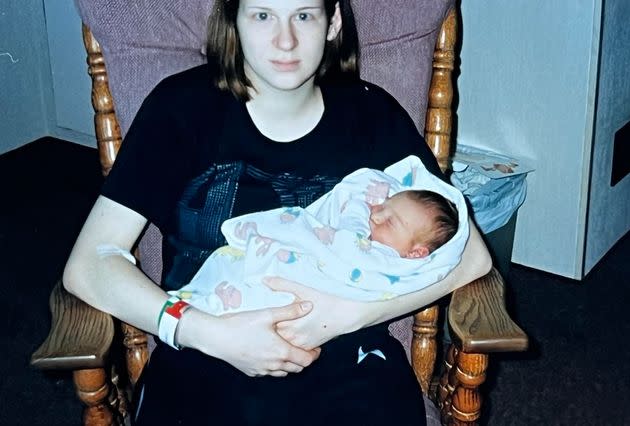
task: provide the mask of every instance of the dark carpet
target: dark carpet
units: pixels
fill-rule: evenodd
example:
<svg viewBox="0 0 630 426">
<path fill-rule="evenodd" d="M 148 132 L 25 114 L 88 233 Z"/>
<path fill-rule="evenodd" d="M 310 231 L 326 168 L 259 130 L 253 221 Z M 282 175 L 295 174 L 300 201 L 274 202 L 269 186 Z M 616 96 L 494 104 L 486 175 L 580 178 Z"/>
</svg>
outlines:
<svg viewBox="0 0 630 426">
<path fill-rule="evenodd" d="M 513 316 L 530 337 L 532 346 L 527 353 L 493 355 L 484 389 L 485 399 L 483 424 L 495 425 L 630 425 L 630 372 L 628 344 L 630 333 L 627 310 L 630 269 L 630 236 L 626 235 L 581 283 L 513 264 L 508 278 L 508 305 Z M 47 299 L 56 279 L 60 277 L 67 256 L 102 182 L 96 150 L 47 137 L 0 156 L 0 195 L 3 201 L 0 211 L 0 266 L 2 281 L 0 287 L 2 328 L 0 374 L 0 425 L 79 425 L 82 408 L 75 398 L 70 374 L 66 373 L 46 373 L 29 368 L 30 355 L 46 337 L 50 320 Z"/>
</svg>

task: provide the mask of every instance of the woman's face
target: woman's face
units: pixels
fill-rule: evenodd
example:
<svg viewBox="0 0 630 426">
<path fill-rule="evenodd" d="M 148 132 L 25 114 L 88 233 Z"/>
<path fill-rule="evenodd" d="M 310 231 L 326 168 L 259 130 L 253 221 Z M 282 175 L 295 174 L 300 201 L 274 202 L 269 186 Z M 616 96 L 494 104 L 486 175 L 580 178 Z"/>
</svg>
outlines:
<svg viewBox="0 0 630 426">
<path fill-rule="evenodd" d="M 312 82 L 322 59 L 329 25 L 324 6 L 324 0 L 240 0 L 237 18 L 237 27 L 243 52 L 245 73 L 258 92 L 266 87 L 278 90 L 290 90 L 298 88 L 307 82 Z"/>
</svg>

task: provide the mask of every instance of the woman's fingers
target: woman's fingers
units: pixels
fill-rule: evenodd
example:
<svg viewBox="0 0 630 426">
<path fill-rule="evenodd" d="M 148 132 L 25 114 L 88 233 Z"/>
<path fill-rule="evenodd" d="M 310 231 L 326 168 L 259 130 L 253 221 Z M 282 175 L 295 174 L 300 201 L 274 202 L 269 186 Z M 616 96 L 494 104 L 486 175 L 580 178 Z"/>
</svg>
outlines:
<svg viewBox="0 0 630 426">
<path fill-rule="evenodd" d="M 292 363 L 287 361 L 283 363 L 276 369 L 268 371 L 266 375 L 270 375 L 276 377 L 284 377 L 291 373 L 299 373 L 304 370 L 305 367 L 297 364 Z"/>
<path fill-rule="evenodd" d="M 285 364 L 295 364 L 302 367 L 307 367 L 319 357 L 320 353 L 319 348 L 313 349 L 308 351 L 294 346 L 290 346 L 289 352 L 286 358 Z"/>
<path fill-rule="evenodd" d="M 302 371 L 305 367 L 291 362 L 285 362 L 281 367 L 279 370 L 282 371 L 289 373 L 298 373 Z"/>
<path fill-rule="evenodd" d="M 284 361 L 282 365 L 272 370 L 281 370 L 291 372 L 299 372 L 291 370 L 285 370 L 284 367 L 288 366 L 291 368 L 297 368 L 301 369 L 308 366 L 319 357 L 321 351 L 319 348 L 307 350 L 291 344 L 287 341 L 282 340 L 284 348 L 280 350 L 284 352 L 281 357 Z M 312 310 L 313 306 L 311 302 L 304 301 L 281 307 L 271 309 L 272 321 L 275 329 L 277 323 L 297 319 L 306 315 Z M 279 339 L 282 336 L 278 335 Z"/>
<path fill-rule="evenodd" d="M 226 315 L 214 320 L 221 321 L 224 325 L 218 329 L 224 332 L 211 333 L 201 325 L 201 337 L 207 336 L 212 338 L 207 350 L 202 350 L 210 355 L 224 360 L 249 376 L 271 375 L 281 377 L 291 373 L 298 373 L 318 358 L 320 353 L 319 349 L 308 350 L 293 345 L 278 334 L 276 324 L 281 321 L 291 321 L 307 315 L 312 310 L 312 302 L 301 302 L 277 308 L 272 308 Z M 234 339 L 233 335 L 248 336 L 243 339 Z"/>
<path fill-rule="evenodd" d="M 288 321 L 300 318 L 308 314 L 312 310 L 313 306 L 312 302 L 306 301 L 302 301 L 298 303 L 294 303 L 282 307 L 274 308 L 270 309 L 272 317 L 273 324 L 284 321 Z"/>
</svg>

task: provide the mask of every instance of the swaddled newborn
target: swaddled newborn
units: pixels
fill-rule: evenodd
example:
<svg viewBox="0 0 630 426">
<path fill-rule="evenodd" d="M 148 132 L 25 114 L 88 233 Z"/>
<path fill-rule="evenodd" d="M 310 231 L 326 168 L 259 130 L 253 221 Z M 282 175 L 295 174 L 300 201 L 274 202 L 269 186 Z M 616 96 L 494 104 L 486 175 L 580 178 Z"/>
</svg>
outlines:
<svg viewBox="0 0 630 426">
<path fill-rule="evenodd" d="M 191 282 L 180 290 L 171 292 L 200 309 L 216 315 L 288 304 L 294 299 L 292 294 L 272 291 L 260 282 L 264 276 L 280 276 L 335 295 L 357 300 L 382 300 L 421 289 L 440 280 L 459 262 L 468 234 L 466 207 L 460 192 L 427 172 L 420 160 L 412 156 L 387 168 L 384 172 L 370 169 L 361 169 L 347 176 L 331 191 L 306 208 L 290 207 L 254 213 L 230 219 L 223 224 L 222 231 L 229 245 L 218 249 L 207 259 Z"/>
</svg>

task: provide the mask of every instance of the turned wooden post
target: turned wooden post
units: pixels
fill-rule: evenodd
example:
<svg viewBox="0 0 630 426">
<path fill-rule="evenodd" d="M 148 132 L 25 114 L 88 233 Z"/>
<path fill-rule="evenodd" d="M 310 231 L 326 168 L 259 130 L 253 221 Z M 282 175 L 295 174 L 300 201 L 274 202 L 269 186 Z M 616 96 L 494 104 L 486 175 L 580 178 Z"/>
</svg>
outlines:
<svg viewBox="0 0 630 426">
<path fill-rule="evenodd" d="M 112 364 L 110 376 L 113 387 L 110 399 L 110 404 L 114 412 L 118 412 L 123 424 L 129 416 L 129 405 L 130 395 L 128 395 L 128 390 L 124 382 L 121 382 L 116 366 Z"/>
<path fill-rule="evenodd" d="M 485 381 L 488 362 L 488 354 L 473 354 L 462 352 L 451 346 L 447 358 L 447 368 L 440 382 L 439 392 L 440 400 L 439 404 L 442 415 L 442 423 L 450 425 L 477 425 L 481 413 L 482 399 L 478 387 Z"/>
<path fill-rule="evenodd" d="M 471 354 L 459 351 L 457 366 L 455 373 L 458 385 L 454 390 L 452 397 L 452 405 L 451 409 L 453 418 L 452 423 L 458 425 L 478 425 L 477 421 L 481 414 L 482 398 L 478 387 L 485 381 L 489 355 L 485 354 Z"/>
<path fill-rule="evenodd" d="M 100 45 L 87 26 L 83 25 L 83 39 L 87 54 L 88 72 L 92 79 L 92 103 L 95 113 L 94 122 L 99 154 L 103 175 L 107 176 L 113 165 L 118 151 L 122 143 L 122 138 L 120 128 L 115 113 L 113 97 L 109 88 L 107 72 Z M 144 332 L 127 324 L 121 323 L 124 339 L 126 364 L 131 386 L 135 385 L 148 358 L 147 336 Z M 126 386 L 119 382 L 116 375 L 116 385 L 119 397 L 119 408 L 123 416 L 127 415 Z"/>
<path fill-rule="evenodd" d="M 78 397 L 86 406 L 83 417 L 84 426 L 106 426 L 119 424 L 119 419 L 116 413 L 116 404 L 112 399 L 111 389 L 107 380 L 107 375 L 102 368 L 93 369 L 75 370 L 73 373 L 73 379 Z"/>
<path fill-rule="evenodd" d="M 450 374 L 456 359 L 458 351 L 456 347 L 457 346 L 450 344 L 444 360 L 444 368 L 442 376 L 441 376 L 437 390 L 437 405 L 440 410 L 443 424 L 448 425 L 451 417 L 451 405 L 453 389 L 449 383 Z"/>
<path fill-rule="evenodd" d="M 411 347 L 411 355 L 412 363 L 416 376 L 424 394 L 428 395 L 431 381 L 435 364 L 437 349 L 436 335 L 438 330 L 437 326 L 439 310 L 438 305 L 434 305 L 414 315 L 413 335 Z"/>
<path fill-rule="evenodd" d="M 452 121 L 451 105 L 453 97 L 453 91 L 452 70 L 454 69 L 455 43 L 457 32 L 457 14 L 455 9 L 451 9 L 443 23 L 437 40 L 433 58 L 433 74 L 428 94 L 428 104 L 425 127 L 425 139 L 438 161 L 440 167 L 444 172 L 448 167 Z M 436 357 L 437 346 L 436 339 L 439 309 L 436 304 L 414 315 L 413 339 L 411 348 L 414 370 L 424 393 L 428 394 Z"/>
<path fill-rule="evenodd" d="M 137 382 L 144 367 L 148 359 L 148 344 L 147 346 L 148 337 L 146 333 L 136 328 L 125 323 L 121 323 L 124 337 L 123 343 L 126 349 L 126 364 L 131 386 L 134 387 Z"/>
<path fill-rule="evenodd" d="M 425 128 L 425 138 L 427 143 L 432 150 L 437 159 L 441 169 L 445 171 L 448 167 L 448 162 L 451 146 L 452 114 L 453 84 L 452 73 L 454 68 L 455 52 L 455 43 L 457 35 L 457 13 L 455 9 L 451 9 L 448 13 L 438 37 L 434 54 L 432 79 L 428 94 L 428 104 Z"/>
<path fill-rule="evenodd" d="M 100 45 L 98 43 L 87 26 L 83 25 L 83 39 L 87 54 L 88 72 L 92 79 L 92 90 L 91 95 L 92 103 L 95 113 L 94 121 L 98 148 L 103 175 L 107 176 L 114 162 L 117 153 L 122 141 L 121 132 L 115 115 L 113 98 L 112 98 L 108 83 L 108 78 L 104 61 Z"/>
</svg>

